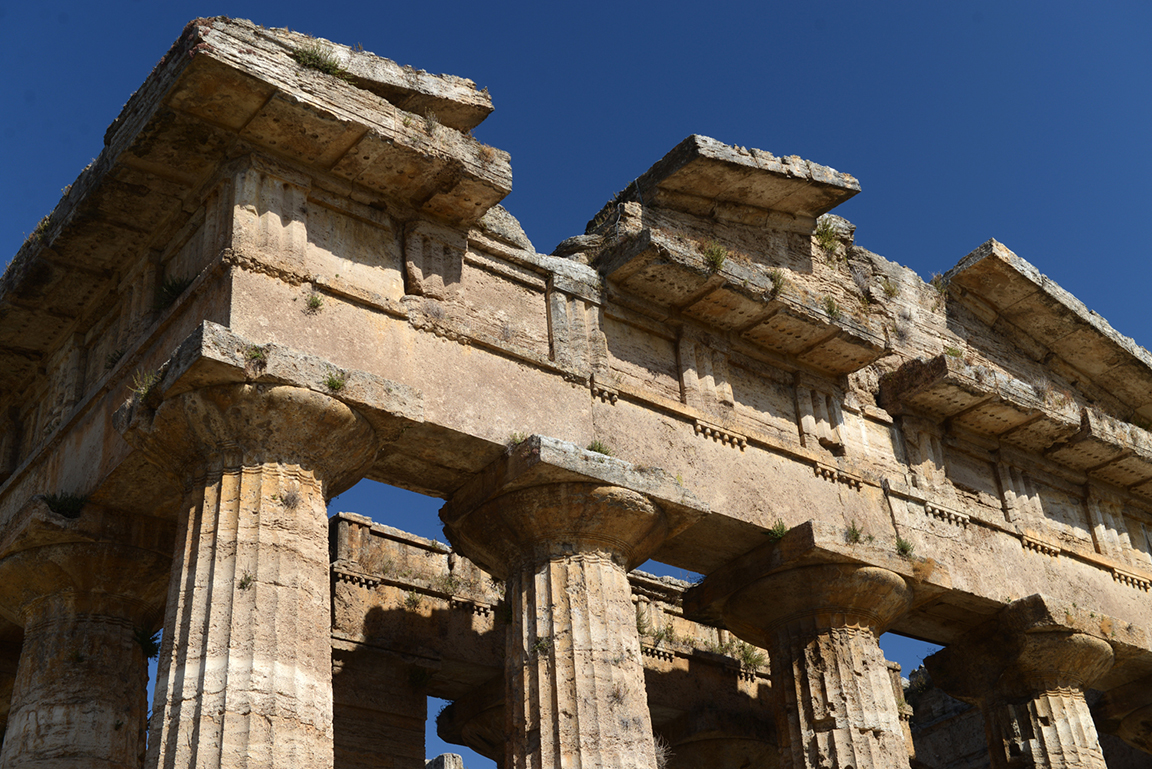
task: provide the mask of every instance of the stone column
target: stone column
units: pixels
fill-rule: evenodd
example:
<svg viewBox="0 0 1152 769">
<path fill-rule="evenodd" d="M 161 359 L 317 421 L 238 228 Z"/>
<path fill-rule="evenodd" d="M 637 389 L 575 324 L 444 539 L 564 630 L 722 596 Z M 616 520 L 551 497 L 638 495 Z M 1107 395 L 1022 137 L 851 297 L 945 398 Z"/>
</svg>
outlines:
<svg viewBox="0 0 1152 769">
<path fill-rule="evenodd" d="M 445 524 L 451 541 L 464 555 L 495 570 L 507 583 L 506 599 L 513 610 L 506 657 L 507 769 L 578 766 L 584 769 L 655 769 L 655 756 L 635 617 L 627 571 L 645 560 L 666 535 L 666 515 L 645 496 L 620 487 L 574 482 L 550 484 L 511 491 Z"/>
<path fill-rule="evenodd" d="M 912 593 L 902 576 L 881 568 L 846 563 L 798 567 L 761 578 L 730 596 L 723 610 L 724 620 L 736 635 L 769 650 L 782 769 L 909 767 L 909 762 L 899 712 L 886 661 L 878 645 L 878 636 L 909 607 Z"/>
<path fill-rule="evenodd" d="M 138 403 L 127 417 L 124 437 L 185 482 L 186 494 L 180 515 L 148 752 L 148 767 L 261 767 L 323 769 L 333 763 L 331 623 L 326 507 L 326 497 L 359 479 L 376 454 L 377 440 L 364 418 L 333 397 L 296 387 L 236 384 L 193 390 L 164 401 L 154 412 Z"/>
<path fill-rule="evenodd" d="M 143 757 L 146 723 L 147 658 L 143 647 L 159 618 L 171 559 L 157 541 L 149 550 L 145 540 L 155 538 L 170 546 L 171 529 L 158 520 L 155 528 L 168 533 L 165 539 L 145 524 L 120 526 L 125 542 L 100 541 L 78 532 L 75 520 L 64 519 L 44 509 L 36 512 L 17 540 L 19 549 L 0 558 L 0 605 L 24 626 L 24 638 L 12 691 L 6 735 L 0 755 L 0 765 L 6 768 L 51 766 L 62 769 L 137 769 Z"/>
<path fill-rule="evenodd" d="M 1114 655 L 1108 642 L 1074 630 L 1052 626 L 1028 628 L 1014 627 L 1009 607 L 1006 625 L 989 632 L 978 632 L 924 660 L 934 683 L 949 695 L 978 706 L 983 712 L 991 765 L 995 769 L 1037 767 L 1106 769 L 1095 725 L 1084 698 L 1084 690 L 1111 667 Z"/>
</svg>

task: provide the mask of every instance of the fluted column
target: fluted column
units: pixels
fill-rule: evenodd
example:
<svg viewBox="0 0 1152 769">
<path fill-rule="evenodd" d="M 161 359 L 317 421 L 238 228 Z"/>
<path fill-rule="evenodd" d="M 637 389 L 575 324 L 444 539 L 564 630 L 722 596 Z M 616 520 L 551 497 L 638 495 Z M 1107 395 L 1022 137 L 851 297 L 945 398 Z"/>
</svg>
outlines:
<svg viewBox="0 0 1152 769">
<path fill-rule="evenodd" d="M 334 489 L 356 481 L 377 452 L 375 435 L 365 419 L 334 398 L 301 388 L 264 385 L 226 385 L 188 392 L 164 402 L 153 412 L 138 403 L 124 436 L 184 481 L 186 488 L 168 598 L 147 765 L 167 769 L 191 767 L 332 767 L 332 685 L 326 498 Z"/>
<path fill-rule="evenodd" d="M 881 568 L 847 564 L 798 567 L 757 580 L 728 599 L 722 615 L 734 634 L 769 649 L 781 764 L 784 769 L 842 767 L 856 769 L 909 766 L 898 708 L 885 659 L 878 645 L 879 634 L 909 607 L 911 591 L 901 576 Z"/>
<path fill-rule="evenodd" d="M 446 521 L 450 539 L 463 554 L 495 569 L 506 581 L 512 616 L 506 657 L 507 769 L 578 766 L 582 769 L 655 769 L 655 757 L 635 615 L 626 571 L 643 561 L 663 539 L 667 523 L 663 512 L 641 494 L 618 487 L 589 483 L 555 483 L 505 493 L 464 516 Z"/>
<path fill-rule="evenodd" d="M 1031 629 L 1000 629 L 981 638 L 970 637 L 924 660 L 936 686 L 953 696 L 982 708 L 991 764 L 996 769 L 1034 767 L 1106 769 L 1094 721 L 1083 696 L 1085 689 L 1111 667 L 1114 655 L 1108 642 L 1070 629 L 1051 626 Z"/>
<path fill-rule="evenodd" d="M 0 558 L 0 605 L 25 626 L 17 673 L 12 688 L 6 735 L 0 754 L 0 765 L 7 769 L 50 766 L 62 769 L 138 769 L 143 757 L 146 723 L 147 657 L 143 648 L 158 620 L 171 557 L 167 554 L 172 529 L 159 520 L 153 525 L 113 514 L 89 526 L 101 511 L 87 509 L 84 522 L 59 517 L 40 505 L 16 539 L 18 549 Z"/>
</svg>

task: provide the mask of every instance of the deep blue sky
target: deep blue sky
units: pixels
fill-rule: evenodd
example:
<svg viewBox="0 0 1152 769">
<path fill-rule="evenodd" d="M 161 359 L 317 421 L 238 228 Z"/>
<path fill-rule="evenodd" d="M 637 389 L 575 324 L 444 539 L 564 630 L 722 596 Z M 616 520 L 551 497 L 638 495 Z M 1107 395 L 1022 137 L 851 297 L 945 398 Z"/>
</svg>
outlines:
<svg viewBox="0 0 1152 769">
<path fill-rule="evenodd" d="M 505 202 L 543 253 L 574 233 L 616 192 L 691 132 L 818 162 L 857 176 L 864 191 L 836 211 L 857 224 L 857 243 L 928 276 L 946 270 L 989 237 L 1000 240 L 1140 343 L 1152 343 L 1148 296 L 1152 271 L 1146 228 L 1152 201 L 1152 4 L 1146 2 L 810 3 L 469 3 L 376 2 L 359 6 L 310 2 L 125 2 L 45 3 L 0 1 L 0 134 L 4 150 L 0 158 L 0 250 L 6 263 L 83 167 L 102 149 L 102 133 L 192 17 L 226 14 L 352 44 L 418 68 L 469 77 L 492 92 L 497 110 L 475 134 L 512 154 L 514 190 Z M 418 527 L 432 535 L 435 525 L 424 515 Z"/>
</svg>

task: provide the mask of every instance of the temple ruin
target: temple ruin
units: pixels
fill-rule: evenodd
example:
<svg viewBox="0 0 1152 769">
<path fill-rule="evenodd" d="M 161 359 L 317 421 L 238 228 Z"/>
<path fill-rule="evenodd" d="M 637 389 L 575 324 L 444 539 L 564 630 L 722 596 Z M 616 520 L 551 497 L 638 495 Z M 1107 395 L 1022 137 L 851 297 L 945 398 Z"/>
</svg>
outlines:
<svg viewBox="0 0 1152 769">
<path fill-rule="evenodd" d="M 427 696 L 449 699 L 438 733 L 512 768 L 820 769 L 1146 766 L 1152 739 L 1152 356 L 1000 243 L 988 241 L 931 282 L 855 244 L 852 224 L 828 212 L 861 190 L 855 178 L 808 161 L 690 136 L 596 212 L 584 232 L 540 254 L 500 202 L 511 190 L 510 156 L 471 137 L 493 104 L 471 81 L 414 70 L 356 49 L 222 17 L 192 21 L 107 131 L 104 148 L 12 260 L 0 288 L 0 767 L 294 767 L 348 769 L 423 767 Z M 352 513 L 326 517 L 326 501 L 365 477 L 440 498 L 449 548 Z M 944 645 L 906 691 L 876 641 L 887 630 Z M 649 558 L 705 575 L 697 585 L 632 571 Z M 152 718 L 145 712 L 148 642 L 163 628 Z"/>
</svg>

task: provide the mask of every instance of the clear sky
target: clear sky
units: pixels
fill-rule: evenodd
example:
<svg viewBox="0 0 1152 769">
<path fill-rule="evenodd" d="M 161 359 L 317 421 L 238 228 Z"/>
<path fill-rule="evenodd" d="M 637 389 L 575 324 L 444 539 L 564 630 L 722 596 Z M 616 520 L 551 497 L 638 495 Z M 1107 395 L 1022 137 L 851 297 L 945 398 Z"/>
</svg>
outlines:
<svg viewBox="0 0 1152 769">
<path fill-rule="evenodd" d="M 0 0 L 0 190 L 0 250 L 6 263 L 83 167 L 101 151 L 104 131 L 192 17 L 226 14 L 354 45 L 420 69 L 468 77 L 490 90 L 497 110 L 476 132 L 478 139 L 511 152 L 515 189 L 505 202 L 539 250 L 547 254 L 562 239 L 580 232 L 603 203 L 690 133 L 702 133 L 730 143 L 803 157 L 857 176 L 864 191 L 835 211 L 857 224 L 856 243 L 928 276 L 948 269 L 989 237 L 1000 240 L 1141 344 L 1152 344 L 1148 294 L 1152 283 L 1148 232 L 1152 191 L 1152 3 L 1143 2 L 760 2 L 399 3 L 249 2 L 39 2 Z M 435 536 L 431 513 L 411 527 L 402 513 L 390 512 L 380 520 Z"/>
</svg>

